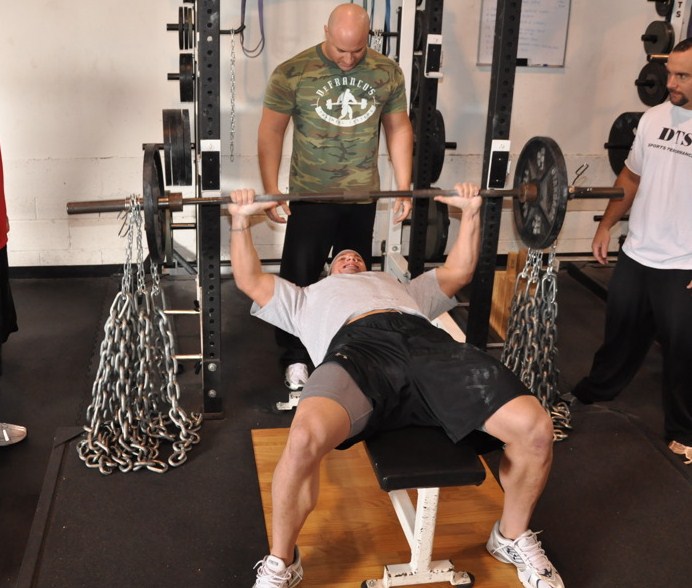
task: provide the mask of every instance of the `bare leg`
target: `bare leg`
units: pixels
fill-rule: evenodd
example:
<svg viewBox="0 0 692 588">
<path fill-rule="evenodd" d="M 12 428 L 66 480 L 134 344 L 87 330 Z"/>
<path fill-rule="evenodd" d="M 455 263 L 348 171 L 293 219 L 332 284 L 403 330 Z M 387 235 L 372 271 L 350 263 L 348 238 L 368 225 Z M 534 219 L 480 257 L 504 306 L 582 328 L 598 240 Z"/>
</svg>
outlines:
<svg viewBox="0 0 692 588">
<path fill-rule="evenodd" d="M 500 534 L 509 539 L 515 539 L 529 528 L 530 519 L 539 498 L 545 486 L 552 461 L 553 435 L 552 421 L 537 399 L 529 395 L 516 398 L 504 405 L 485 422 L 487 432 L 504 442 L 505 446 L 500 465 L 500 481 L 505 493 L 504 505 L 500 525 Z"/>
<path fill-rule="evenodd" d="M 324 456 L 347 438 L 350 430 L 350 420 L 347 412 L 335 401 L 327 398 L 309 397 L 299 403 L 290 430 L 286 445 L 274 472 L 272 483 L 272 543 L 271 554 L 284 560 L 287 565 L 292 563 L 294 555 L 294 548 L 299 533 L 308 515 L 315 507 L 319 491 L 319 470 L 321 461 Z"/>
</svg>

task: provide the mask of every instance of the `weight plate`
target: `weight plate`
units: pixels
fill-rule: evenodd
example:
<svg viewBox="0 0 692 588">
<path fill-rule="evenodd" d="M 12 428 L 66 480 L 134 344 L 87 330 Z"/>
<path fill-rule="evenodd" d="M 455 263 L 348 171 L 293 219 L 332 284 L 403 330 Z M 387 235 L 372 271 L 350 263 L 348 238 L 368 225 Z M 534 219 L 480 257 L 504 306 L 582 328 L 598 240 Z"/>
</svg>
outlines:
<svg viewBox="0 0 692 588">
<path fill-rule="evenodd" d="M 420 79 L 420 63 L 418 59 L 414 56 L 412 65 L 411 86 L 411 98 L 410 102 L 412 106 L 418 106 L 418 100 L 421 80 Z"/>
<path fill-rule="evenodd" d="M 447 205 L 428 199 L 428 214 L 425 249 L 425 260 L 428 262 L 437 262 L 443 259 L 448 239 L 449 227 L 449 209 Z"/>
<path fill-rule="evenodd" d="M 653 21 L 648 26 L 642 38 L 647 55 L 656 54 L 669 54 L 674 45 L 675 39 L 675 33 L 673 27 L 669 22 L 663 21 Z"/>
<path fill-rule="evenodd" d="M 151 261 L 158 264 L 163 263 L 165 259 L 166 241 L 166 222 L 165 213 L 159 207 L 159 200 L 164 192 L 163 175 L 160 154 L 155 144 L 145 144 L 144 148 L 143 171 L 143 200 L 142 205 L 144 213 L 144 220 L 145 232 Z"/>
<path fill-rule="evenodd" d="M 569 197 L 566 166 L 562 152 L 555 141 L 547 137 L 534 137 L 528 141 L 522 150 L 517 163 L 514 180 L 514 188 L 518 190 L 522 183 L 533 183 L 537 185 L 538 196 L 535 201 L 522 203 L 518 198 L 513 198 L 513 208 L 515 225 L 522 241 L 528 248 L 543 249 L 549 247 L 555 241 L 562 227 Z"/>
<path fill-rule="evenodd" d="M 640 100 L 647 106 L 654 106 L 665 101 L 668 95 L 667 85 L 667 71 L 665 65 L 659 62 L 651 61 L 646 64 L 642 69 L 637 80 L 635 82 Z"/>
<path fill-rule="evenodd" d="M 656 6 L 656 10 L 658 15 L 664 17 L 669 21 L 672 14 L 673 0 L 658 0 L 655 2 Z"/>
<path fill-rule="evenodd" d="M 184 29 L 185 23 L 184 11 L 184 7 L 179 7 L 178 24 L 178 35 L 179 49 L 182 50 L 186 49 L 185 44 L 185 33 Z"/>
<path fill-rule="evenodd" d="M 413 52 L 419 52 L 423 51 L 424 47 L 423 48 L 424 43 L 423 40 L 426 26 L 425 19 L 425 13 L 421 10 L 417 10 L 415 15 L 414 22 L 414 41 Z"/>
<path fill-rule="evenodd" d="M 175 120 L 175 110 L 169 109 L 164 109 L 162 113 L 163 133 L 164 160 L 165 180 L 166 185 L 174 184 L 172 171 L 173 169 L 173 155 Z"/>
<path fill-rule="evenodd" d="M 193 102 L 194 98 L 194 56 L 190 53 L 181 53 L 179 59 L 179 85 L 180 83 L 179 93 L 181 102 Z"/>
<path fill-rule="evenodd" d="M 624 166 L 624 163 L 628 155 L 635 136 L 636 130 L 643 112 L 626 112 L 619 115 L 614 122 L 610 130 L 608 141 L 604 146 L 608 151 L 608 156 L 609 162 L 614 173 L 618 175 Z"/>
<path fill-rule="evenodd" d="M 172 109 L 164 109 L 163 114 L 164 156 L 166 185 L 192 185 L 192 163 L 190 121 L 188 110 Z"/>
<path fill-rule="evenodd" d="M 193 176 L 192 161 L 192 143 L 191 134 L 190 115 L 188 109 L 184 109 L 181 111 L 182 117 L 183 141 L 184 158 L 183 156 L 183 167 L 181 177 L 181 185 L 189 186 L 192 185 Z"/>
<path fill-rule="evenodd" d="M 436 182 L 439 178 L 444 164 L 445 154 L 445 148 L 446 136 L 443 116 L 439 110 L 436 110 L 433 119 L 433 125 L 428 137 L 430 153 L 431 173 L 430 182 Z"/>
<path fill-rule="evenodd" d="M 186 33 L 186 49 L 193 49 L 195 46 L 195 34 L 193 12 L 193 8 L 185 7 L 184 17 L 185 21 L 184 25 Z"/>
</svg>

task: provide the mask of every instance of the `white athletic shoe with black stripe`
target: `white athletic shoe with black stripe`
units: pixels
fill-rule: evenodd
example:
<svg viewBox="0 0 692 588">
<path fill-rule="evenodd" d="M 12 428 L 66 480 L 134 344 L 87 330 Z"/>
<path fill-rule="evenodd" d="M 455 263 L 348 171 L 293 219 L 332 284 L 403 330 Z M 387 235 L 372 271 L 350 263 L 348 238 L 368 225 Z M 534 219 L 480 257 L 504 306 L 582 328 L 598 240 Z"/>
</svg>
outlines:
<svg viewBox="0 0 692 588">
<path fill-rule="evenodd" d="M 266 556 L 255 565 L 256 572 L 256 581 L 252 588 L 292 588 L 298 584 L 303 579 L 303 571 L 298 547 L 296 545 L 294 553 L 294 562 L 288 566 L 279 558 L 271 555 Z"/>
<path fill-rule="evenodd" d="M 527 531 L 514 540 L 507 539 L 500 534 L 498 521 L 494 525 L 489 539 L 486 546 L 489 553 L 501 562 L 514 564 L 517 568 L 519 578 L 525 588 L 564 588 L 564 584 L 559 574 L 547 557 L 535 532 Z"/>
</svg>

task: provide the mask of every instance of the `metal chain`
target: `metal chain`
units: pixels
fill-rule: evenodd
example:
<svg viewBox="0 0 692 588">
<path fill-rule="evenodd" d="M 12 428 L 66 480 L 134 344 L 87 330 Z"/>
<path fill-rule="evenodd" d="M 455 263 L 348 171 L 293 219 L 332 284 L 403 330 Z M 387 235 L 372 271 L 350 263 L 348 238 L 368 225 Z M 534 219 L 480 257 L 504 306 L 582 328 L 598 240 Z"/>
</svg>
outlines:
<svg viewBox="0 0 692 588">
<path fill-rule="evenodd" d="M 100 362 L 92 389 L 92 401 L 87 410 L 86 436 L 77 445 L 78 454 L 88 467 L 98 469 L 103 474 L 109 474 L 118 469 L 123 472 L 134 471 L 144 468 L 160 473 L 185 462 L 190 447 L 199 441 L 198 431 L 202 420 L 201 414 L 187 415 L 179 405 L 180 392 L 176 379 L 177 367 L 172 333 L 167 318 L 160 305 L 161 294 L 157 264 L 151 263 L 152 288 L 146 288 L 143 258 L 141 209 L 137 197 L 132 195 L 128 218 L 126 258 L 120 292 L 116 296 L 104 328 L 104 337 L 100 349 Z M 134 237 L 138 265 L 136 294 L 132 290 L 132 258 Z M 170 442 L 173 450 L 167 459 L 159 458 L 161 439 Z"/>
<path fill-rule="evenodd" d="M 553 244 L 543 272 L 543 251 L 529 249 L 525 266 L 517 277 L 508 325 L 506 339 L 501 358 L 502 362 L 515 373 L 539 400 L 550 415 L 553 422 L 555 441 L 564 440 L 571 428 L 569 406 L 560 398 L 558 388 L 559 370 L 557 364 L 557 288 L 555 251 L 557 244 Z"/>
<path fill-rule="evenodd" d="M 383 51 L 383 44 L 384 38 L 382 29 L 375 29 L 373 33 L 371 40 L 370 47 L 377 52 L 382 53 Z"/>
<path fill-rule="evenodd" d="M 236 96 L 236 66 L 235 43 L 235 32 L 231 29 L 230 38 L 231 47 L 230 56 L 230 140 L 229 145 L 230 161 L 234 162 L 234 145 L 236 129 L 236 114 L 235 110 Z"/>
</svg>

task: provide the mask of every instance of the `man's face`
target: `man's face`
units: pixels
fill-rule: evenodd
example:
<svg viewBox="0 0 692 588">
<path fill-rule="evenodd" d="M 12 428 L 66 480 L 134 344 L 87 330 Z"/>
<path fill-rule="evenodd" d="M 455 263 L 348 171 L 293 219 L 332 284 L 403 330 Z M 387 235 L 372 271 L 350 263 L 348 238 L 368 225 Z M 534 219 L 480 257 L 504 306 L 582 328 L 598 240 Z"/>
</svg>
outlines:
<svg viewBox="0 0 692 588">
<path fill-rule="evenodd" d="M 367 35 L 363 35 L 356 31 L 347 30 L 342 27 L 332 31 L 325 26 L 325 42 L 323 46 L 324 53 L 332 61 L 344 72 L 350 71 L 361 61 L 367 50 Z"/>
<path fill-rule="evenodd" d="M 345 274 L 354 274 L 366 271 L 367 269 L 364 260 L 357 252 L 348 250 L 340 253 L 337 256 L 332 262 L 331 266 L 330 275 Z"/>
<path fill-rule="evenodd" d="M 671 103 L 692 111 L 692 50 L 688 50 L 683 52 L 673 52 L 669 54 L 667 62 L 668 77 L 667 78 L 667 87 Z"/>
</svg>

